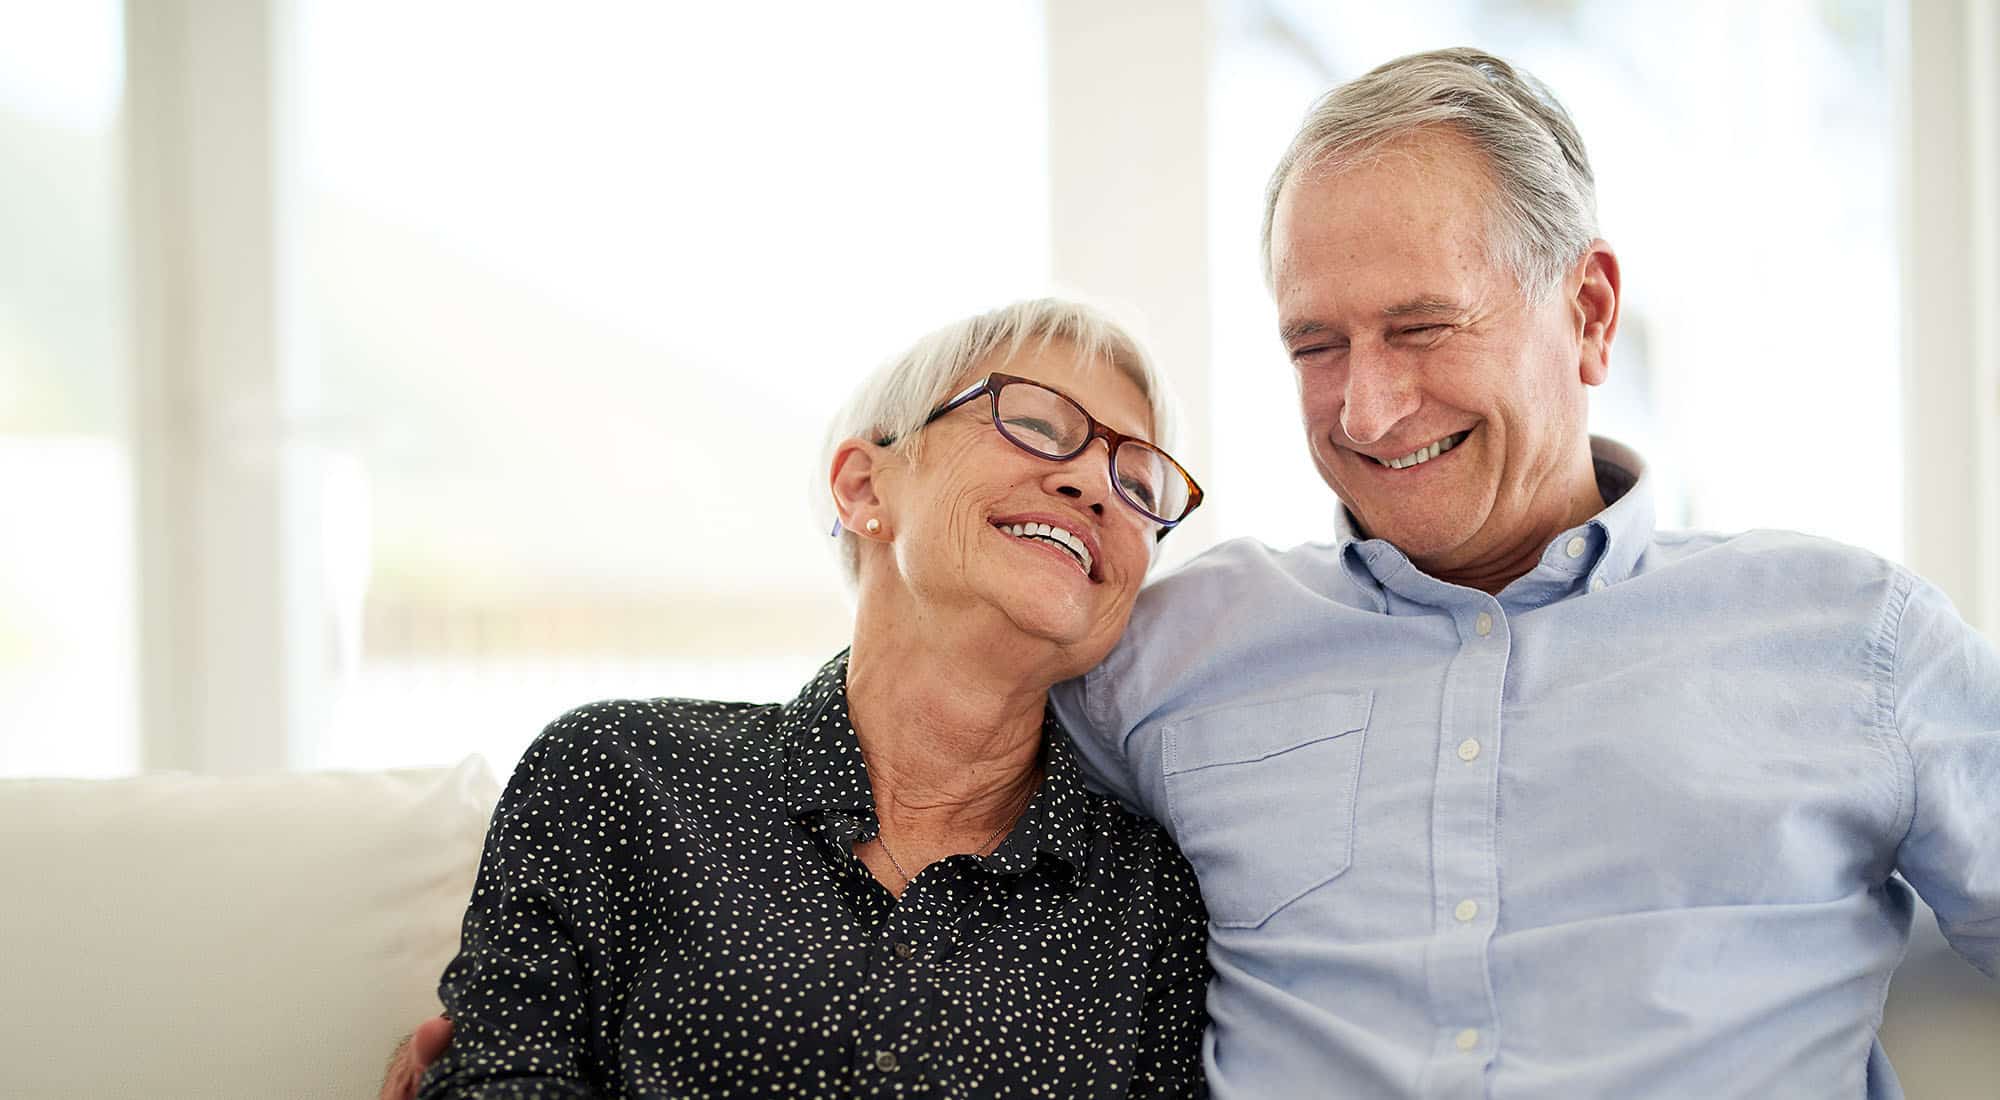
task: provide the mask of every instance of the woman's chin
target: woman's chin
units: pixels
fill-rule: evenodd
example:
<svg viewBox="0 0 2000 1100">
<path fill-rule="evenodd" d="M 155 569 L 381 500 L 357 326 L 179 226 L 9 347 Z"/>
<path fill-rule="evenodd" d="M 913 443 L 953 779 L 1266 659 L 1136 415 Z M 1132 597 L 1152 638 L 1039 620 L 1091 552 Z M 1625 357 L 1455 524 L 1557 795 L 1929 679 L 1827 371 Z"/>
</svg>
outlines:
<svg viewBox="0 0 2000 1100">
<path fill-rule="evenodd" d="M 1007 608 L 1007 617 L 1018 634 L 1030 640 L 1028 644 L 1043 644 L 1049 648 L 1051 657 L 1059 661 L 1063 678 L 1079 675 L 1103 660 L 1117 640 L 1117 631 L 1105 630 L 1101 619 L 1080 608 L 1067 609 L 1065 614 L 1044 606 Z"/>
</svg>

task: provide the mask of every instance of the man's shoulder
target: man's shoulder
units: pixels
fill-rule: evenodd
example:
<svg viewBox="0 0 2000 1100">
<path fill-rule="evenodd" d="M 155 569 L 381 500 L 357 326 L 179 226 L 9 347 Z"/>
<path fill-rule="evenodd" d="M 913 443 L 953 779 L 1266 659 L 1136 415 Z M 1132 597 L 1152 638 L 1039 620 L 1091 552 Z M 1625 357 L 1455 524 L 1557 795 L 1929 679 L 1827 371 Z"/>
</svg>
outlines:
<svg viewBox="0 0 2000 1100">
<path fill-rule="evenodd" d="M 1183 619 L 1209 617 L 1219 605 L 1239 607 L 1246 603 L 1293 598 L 1302 593 L 1324 592 L 1343 581 L 1339 567 L 1339 547 L 1336 543 L 1312 542 L 1281 550 L 1252 537 L 1239 537 L 1212 546 L 1151 581 L 1140 593 L 1132 618 L 1135 625 L 1170 617 Z"/>
<path fill-rule="evenodd" d="M 1784 529 L 1753 529 L 1740 532 L 1721 532 L 1702 530 L 1668 530 L 1656 532 L 1641 562 L 1641 572 L 1653 569 L 1688 569 L 1761 583 L 1772 583 L 1780 589 L 1892 582 L 1909 574 L 1905 568 L 1875 552 L 1826 537 Z"/>
<path fill-rule="evenodd" d="M 1825 537 L 1788 530 L 1756 529 L 1742 532 L 1670 531 L 1657 533 L 1633 572 L 1633 579 L 1688 620 L 1705 617 L 1719 625 L 1782 624 L 1799 644 L 1808 644 L 1817 628 L 1821 643 L 1838 646 L 1881 645 L 1884 632 L 1892 629 L 1919 580 L 1909 569 L 1874 552 Z"/>
<path fill-rule="evenodd" d="M 1057 686 L 1058 711 L 1084 729 L 1102 731 L 1126 728 L 1122 713 L 1140 700 L 1155 700 L 1162 691 L 1184 690 L 1221 670 L 1260 660 L 1274 648 L 1300 645 L 1305 634 L 1323 630 L 1333 613 L 1361 602 L 1340 564 L 1338 543 L 1308 543 L 1282 551 L 1252 538 L 1238 538 L 1212 547 L 1150 583 L 1140 595 L 1123 638 L 1102 663 L 1080 680 Z M 1088 707 L 1081 702 L 1086 687 L 1093 697 Z"/>
</svg>

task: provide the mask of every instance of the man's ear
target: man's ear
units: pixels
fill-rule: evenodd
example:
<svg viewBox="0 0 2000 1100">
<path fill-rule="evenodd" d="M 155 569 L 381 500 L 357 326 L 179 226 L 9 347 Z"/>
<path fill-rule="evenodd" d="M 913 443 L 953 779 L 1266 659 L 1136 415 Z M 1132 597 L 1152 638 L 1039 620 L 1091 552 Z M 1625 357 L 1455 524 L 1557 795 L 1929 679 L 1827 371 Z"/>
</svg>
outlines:
<svg viewBox="0 0 2000 1100">
<path fill-rule="evenodd" d="M 860 437 L 849 437 L 836 447 L 829 471 L 829 482 L 835 509 L 841 527 L 863 538 L 880 538 L 887 534 L 889 520 L 881 474 L 895 465 L 893 451 Z M 872 531 L 866 526 L 870 520 L 876 521 L 876 529 Z"/>
<path fill-rule="evenodd" d="M 1610 352 L 1617 330 L 1622 295 L 1618 260 L 1610 245 L 1601 238 L 1592 241 L 1579 263 L 1579 275 L 1573 275 L 1576 285 L 1570 301 L 1573 322 L 1579 339 L 1579 365 L 1581 381 L 1590 386 L 1602 385 L 1608 376 Z"/>
</svg>

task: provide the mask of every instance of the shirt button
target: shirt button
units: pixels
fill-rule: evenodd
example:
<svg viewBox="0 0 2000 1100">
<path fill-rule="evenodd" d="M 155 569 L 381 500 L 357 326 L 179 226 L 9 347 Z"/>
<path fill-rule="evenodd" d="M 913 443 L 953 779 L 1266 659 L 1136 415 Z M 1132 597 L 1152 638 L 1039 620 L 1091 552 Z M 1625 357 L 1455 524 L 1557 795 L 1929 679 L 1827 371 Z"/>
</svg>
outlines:
<svg viewBox="0 0 2000 1100">
<path fill-rule="evenodd" d="M 901 960 L 907 961 L 914 957 L 915 953 L 915 949 L 910 945 L 906 943 L 897 943 L 894 947 L 894 952 L 897 958 Z"/>
<path fill-rule="evenodd" d="M 1479 907 L 1475 901 L 1468 899 L 1459 902 L 1455 908 L 1454 915 L 1459 922 L 1470 922 L 1478 915 Z"/>
<path fill-rule="evenodd" d="M 874 1065 L 879 1071 L 887 1073 L 896 1071 L 900 1062 L 894 1052 L 885 1050 L 877 1052 L 874 1059 Z"/>
<path fill-rule="evenodd" d="M 1565 551 L 1569 557 L 1573 559 L 1582 556 L 1587 547 L 1587 541 L 1581 536 L 1573 536 L 1566 544 Z"/>
<path fill-rule="evenodd" d="M 1455 1045 L 1460 1051 L 1471 1052 L 1478 1044 L 1480 1036 L 1477 1029 L 1468 1028 L 1459 1032 L 1455 1038 Z"/>
<path fill-rule="evenodd" d="M 1474 626 L 1476 633 L 1482 637 L 1490 636 L 1493 628 L 1493 617 L 1488 613 L 1482 612 L 1477 615 Z"/>
<path fill-rule="evenodd" d="M 1460 743 L 1457 747 L 1457 755 L 1461 760 L 1469 763 L 1475 760 L 1481 752 L 1481 746 L 1477 740 L 1468 738 Z"/>
<path fill-rule="evenodd" d="M 1608 585 L 1603 577 L 1595 577 L 1590 583 L 1590 589 L 1593 591 L 1601 591 Z"/>
</svg>

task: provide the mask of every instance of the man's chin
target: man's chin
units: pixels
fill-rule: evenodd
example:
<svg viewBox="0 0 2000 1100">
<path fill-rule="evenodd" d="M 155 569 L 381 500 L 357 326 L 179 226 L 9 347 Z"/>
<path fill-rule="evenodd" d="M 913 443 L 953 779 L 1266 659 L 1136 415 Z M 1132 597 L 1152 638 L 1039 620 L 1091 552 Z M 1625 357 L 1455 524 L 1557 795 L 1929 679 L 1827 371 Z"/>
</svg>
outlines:
<svg viewBox="0 0 2000 1100">
<path fill-rule="evenodd" d="M 1367 538 L 1386 540 L 1414 561 L 1431 560 L 1444 556 L 1463 543 L 1470 532 L 1462 532 L 1449 520 L 1395 513 L 1385 515 L 1373 514 L 1354 508 L 1350 503 L 1349 509 Z"/>
</svg>

